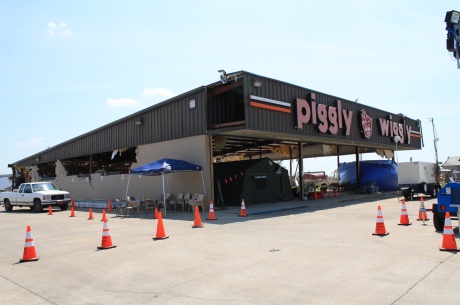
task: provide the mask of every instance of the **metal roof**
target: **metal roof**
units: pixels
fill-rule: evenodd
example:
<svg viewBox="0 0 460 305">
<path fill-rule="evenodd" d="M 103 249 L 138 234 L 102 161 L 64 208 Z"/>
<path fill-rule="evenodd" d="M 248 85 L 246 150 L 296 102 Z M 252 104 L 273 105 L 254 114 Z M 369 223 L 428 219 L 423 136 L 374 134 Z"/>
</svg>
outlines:
<svg viewBox="0 0 460 305">
<path fill-rule="evenodd" d="M 286 159 L 286 148 L 297 146 L 300 141 L 304 147 L 310 147 L 313 155 L 320 154 L 319 146 L 324 144 L 340 146 L 340 154 L 356 153 L 354 147 L 359 146 L 361 152 L 369 152 L 377 149 L 394 149 L 395 143 L 390 136 L 383 137 L 379 132 L 378 126 L 374 126 L 374 131 L 369 138 L 363 138 L 355 117 L 354 126 L 346 136 L 343 131 L 336 133 L 326 132 L 318 133 L 318 124 L 304 124 L 302 128 L 295 128 L 295 104 L 298 99 L 307 99 L 313 93 L 316 99 L 308 101 L 313 108 L 313 102 L 330 112 L 341 115 L 341 111 L 336 109 L 339 100 L 342 108 L 357 117 L 360 110 L 365 110 L 376 124 L 381 120 L 387 120 L 389 124 L 395 122 L 404 122 L 404 126 L 412 127 L 416 136 L 419 129 L 420 121 L 411 119 L 401 114 L 395 114 L 278 80 L 243 71 L 238 71 L 233 73 L 225 74 L 224 82 L 216 81 L 206 86 L 202 86 L 142 110 L 18 161 L 13 164 L 20 166 L 30 165 L 64 159 L 77 158 L 93 154 L 104 154 L 117 149 L 205 134 L 213 135 L 213 155 L 218 157 L 236 155 L 247 158 L 272 152 L 283 152 L 282 157 Z M 421 149 L 421 132 L 410 145 L 398 145 L 399 150 L 414 149 Z"/>
</svg>

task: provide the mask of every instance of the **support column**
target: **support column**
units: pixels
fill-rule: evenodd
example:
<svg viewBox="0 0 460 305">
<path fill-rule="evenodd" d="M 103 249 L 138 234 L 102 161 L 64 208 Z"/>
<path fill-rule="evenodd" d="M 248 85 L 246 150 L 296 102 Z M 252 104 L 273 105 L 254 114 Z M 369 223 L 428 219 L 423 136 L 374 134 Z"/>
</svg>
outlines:
<svg viewBox="0 0 460 305">
<path fill-rule="evenodd" d="M 300 199 L 303 200 L 304 196 L 304 185 L 302 175 L 303 177 L 303 159 L 302 144 L 300 141 L 298 144 L 298 150 L 299 154 L 298 158 L 299 170 L 299 183 Z"/>
<path fill-rule="evenodd" d="M 292 173 L 292 148 L 293 147 L 289 146 L 290 150 L 289 148 L 290 152 L 290 178 L 291 188 L 294 184 L 294 183 L 293 179 L 294 179 Z"/>
<path fill-rule="evenodd" d="M 359 151 L 359 147 L 356 147 L 355 150 L 356 169 L 356 173 L 357 183 L 356 182 L 357 189 L 357 191 L 360 186 L 360 168 Z"/>
<path fill-rule="evenodd" d="M 340 147 L 341 146 L 337 145 L 337 176 L 340 182 L 339 165 L 340 167 Z"/>
</svg>

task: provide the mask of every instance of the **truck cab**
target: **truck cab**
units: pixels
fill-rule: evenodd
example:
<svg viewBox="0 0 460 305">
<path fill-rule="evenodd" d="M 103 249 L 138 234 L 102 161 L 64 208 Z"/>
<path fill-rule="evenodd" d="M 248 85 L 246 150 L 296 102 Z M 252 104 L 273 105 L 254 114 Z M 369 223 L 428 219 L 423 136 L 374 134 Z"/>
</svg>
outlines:
<svg viewBox="0 0 460 305">
<path fill-rule="evenodd" d="M 0 199 L 3 203 L 7 212 L 11 212 L 14 206 L 22 207 L 25 206 L 40 212 L 43 210 L 43 207 L 54 206 L 59 206 L 62 210 L 66 210 L 71 201 L 69 192 L 59 190 L 52 182 L 32 182 L 28 183 L 22 183 L 19 188 L 14 190 L 11 192 L 0 192 Z"/>
<path fill-rule="evenodd" d="M 449 182 L 439 191 L 437 199 L 437 203 L 433 204 L 432 208 L 433 216 L 433 222 L 434 226 L 437 231 L 442 231 L 444 227 L 444 224 L 446 212 L 450 213 L 451 217 L 458 217 L 458 213 L 460 204 L 460 182 Z M 459 221 L 459 228 L 460 226 L 460 219 Z"/>
</svg>

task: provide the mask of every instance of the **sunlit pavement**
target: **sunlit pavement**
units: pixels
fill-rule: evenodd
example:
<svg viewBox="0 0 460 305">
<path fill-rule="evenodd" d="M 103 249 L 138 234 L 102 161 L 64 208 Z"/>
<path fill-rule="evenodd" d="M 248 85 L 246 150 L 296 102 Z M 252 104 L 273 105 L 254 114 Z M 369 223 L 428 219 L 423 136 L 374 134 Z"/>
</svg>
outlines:
<svg viewBox="0 0 460 305">
<path fill-rule="evenodd" d="M 425 225 L 417 219 L 420 205 L 418 199 L 406 203 L 411 226 L 399 226 L 401 205 L 396 194 L 339 194 L 339 196 L 318 200 L 294 201 L 260 205 L 246 205 L 247 217 L 239 217 L 240 207 L 215 208 L 216 221 L 207 221 L 207 212 L 200 213 L 203 228 L 193 228 L 194 213 L 168 211 L 163 223 L 168 239 L 154 241 L 158 222 L 150 217 L 115 217 L 115 211 L 107 213 L 109 233 L 116 248 L 105 250 L 96 250 L 101 244 L 103 226 L 101 210 L 93 210 L 94 220 L 88 220 L 88 209 L 77 209 L 74 217 L 70 217 L 70 211 L 53 210 L 53 215 L 48 215 L 48 211 L 38 214 L 26 208 L 15 208 L 12 213 L 0 212 L 1 243 L 0 280 L 2 304 L 303 304 L 458 304 L 459 258 L 456 254 L 439 251 L 443 235 L 434 231 L 431 212 Z M 34 243 L 39 260 L 34 262 L 17 263 L 23 257 L 27 225 L 31 226 Z M 377 208 L 380 204 L 388 236 L 373 236 L 376 224 Z M 430 208 L 435 199 L 425 198 L 425 207 Z M 455 229 L 457 243 L 459 236 Z"/>
</svg>

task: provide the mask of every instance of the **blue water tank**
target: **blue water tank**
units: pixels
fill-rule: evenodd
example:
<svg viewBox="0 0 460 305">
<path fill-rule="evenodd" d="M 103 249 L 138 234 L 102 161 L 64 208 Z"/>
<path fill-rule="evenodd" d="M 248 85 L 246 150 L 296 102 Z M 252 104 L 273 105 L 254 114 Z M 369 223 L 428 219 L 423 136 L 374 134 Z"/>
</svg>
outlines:
<svg viewBox="0 0 460 305">
<path fill-rule="evenodd" d="M 378 186 L 379 191 L 394 191 L 398 190 L 398 183 L 397 166 L 392 160 L 375 160 L 371 161 L 360 161 L 360 173 L 361 171 L 359 186 Z M 347 183 L 356 184 L 357 180 L 356 169 L 356 162 L 345 162 L 339 164 L 339 168 L 338 170 L 340 179 L 339 183 Z"/>
</svg>

